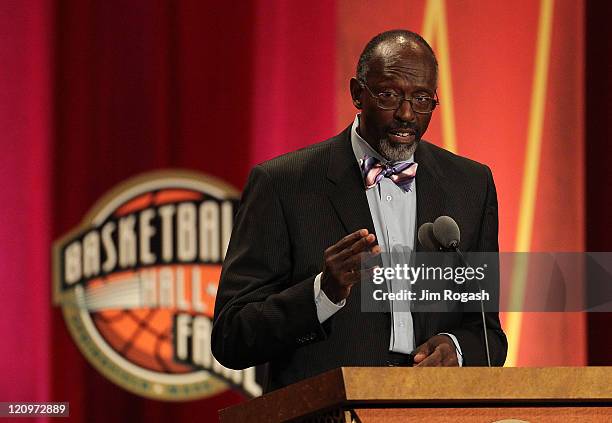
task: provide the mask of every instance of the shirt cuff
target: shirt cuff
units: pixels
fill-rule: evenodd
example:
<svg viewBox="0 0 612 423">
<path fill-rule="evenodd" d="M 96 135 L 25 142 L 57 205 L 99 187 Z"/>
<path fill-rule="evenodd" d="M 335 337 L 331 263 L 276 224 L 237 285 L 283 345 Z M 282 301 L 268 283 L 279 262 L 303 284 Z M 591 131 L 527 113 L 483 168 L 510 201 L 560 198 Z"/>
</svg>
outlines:
<svg viewBox="0 0 612 423">
<path fill-rule="evenodd" d="M 329 299 L 325 293 L 321 288 L 321 279 L 322 273 L 320 273 L 315 277 L 314 284 L 314 299 L 317 311 L 319 323 L 323 323 L 344 306 L 346 302 L 346 299 L 341 300 L 339 303 L 334 303 Z"/>
<path fill-rule="evenodd" d="M 456 349 L 458 363 L 459 367 L 462 367 L 463 363 L 463 356 L 459 343 L 457 339 L 453 334 L 447 333 L 440 333 L 440 335 L 445 335 L 450 337 L 454 344 Z"/>
</svg>

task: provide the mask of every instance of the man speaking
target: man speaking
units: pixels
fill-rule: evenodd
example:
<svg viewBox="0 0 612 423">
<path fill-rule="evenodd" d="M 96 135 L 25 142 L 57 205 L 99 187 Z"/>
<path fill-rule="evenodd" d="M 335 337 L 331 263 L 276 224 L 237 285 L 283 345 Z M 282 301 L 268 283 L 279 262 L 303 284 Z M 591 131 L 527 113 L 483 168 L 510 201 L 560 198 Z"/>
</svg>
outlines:
<svg viewBox="0 0 612 423">
<path fill-rule="evenodd" d="M 489 167 L 453 154 L 422 140 L 437 104 L 437 62 L 431 47 L 417 33 L 395 29 L 375 36 L 366 46 L 358 61 L 356 76 L 349 81 L 353 104 L 359 111 L 353 123 L 338 136 L 260 164 L 251 171 L 237 216 L 223 267 L 216 301 L 211 350 L 220 363 L 235 370 L 269 362 L 266 392 L 341 366 L 475 366 L 487 364 L 481 313 L 412 313 L 408 312 L 374 313 L 361 312 L 361 260 L 364 253 L 419 250 L 416 240 L 416 228 L 442 215 L 453 216 L 460 226 L 463 251 L 498 252 L 498 220 L 496 191 Z M 486 313 L 488 340 L 492 365 L 503 365 L 508 345 L 496 313 Z"/>
</svg>

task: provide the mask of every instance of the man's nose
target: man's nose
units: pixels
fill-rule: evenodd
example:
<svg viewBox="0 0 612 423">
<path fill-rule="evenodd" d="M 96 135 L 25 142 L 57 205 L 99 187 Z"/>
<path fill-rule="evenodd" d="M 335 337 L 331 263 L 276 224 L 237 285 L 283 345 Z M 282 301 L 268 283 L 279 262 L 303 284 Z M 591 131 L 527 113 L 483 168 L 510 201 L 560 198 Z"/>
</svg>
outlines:
<svg viewBox="0 0 612 423">
<path fill-rule="evenodd" d="M 399 107 L 396 111 L 395 116 L 396 119 L 402 121 L 412 122 L 415 120 L 416 116 L 412 108 L 412 106 L 409 100 L 405 99 L 401 103 Z"/>
</svg>

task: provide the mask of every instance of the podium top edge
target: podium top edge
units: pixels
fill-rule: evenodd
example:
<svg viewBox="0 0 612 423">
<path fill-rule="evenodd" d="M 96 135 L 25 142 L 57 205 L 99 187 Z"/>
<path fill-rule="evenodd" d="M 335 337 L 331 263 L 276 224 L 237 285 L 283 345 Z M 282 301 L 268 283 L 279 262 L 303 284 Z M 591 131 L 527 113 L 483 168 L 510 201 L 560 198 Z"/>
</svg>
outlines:
<svg viewBox="0 0 612 423">
<path fill-rule="evenodd" d="M 604 402 L 612 402 L 612 367 L 592 367 L 487 368 L 483 367 L 443 368 L 378 367 L 341 367 L 299 382 L 238 405 L 220 410 L 221 422 L 240 421 L 240 416 L 259 415 L 266 421 L 286 421 L 319 410 L 343 406 L 386 404 L 398 405 L 431 404 L 441 405 L 479 404 L 496 404 L 529 403 L 538 404 Z"/>
</svg>

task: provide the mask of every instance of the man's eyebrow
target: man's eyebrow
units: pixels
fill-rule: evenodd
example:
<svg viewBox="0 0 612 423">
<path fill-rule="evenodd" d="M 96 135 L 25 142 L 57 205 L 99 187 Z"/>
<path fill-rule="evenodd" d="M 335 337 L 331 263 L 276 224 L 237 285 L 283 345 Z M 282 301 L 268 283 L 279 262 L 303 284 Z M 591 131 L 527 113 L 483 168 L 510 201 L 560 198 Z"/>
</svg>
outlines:
<svg viewBox="0 0 612 423">
<path fill-rule="evenodd" d="M 402 90 L 400 86 L 398 86 L 397 82 L 392 80 L 385 80 L 374 83 L 372 88 L 381 89 L 393 89 Z M 429 95 L 433 96 L 435 92 L 435 87 L 433 90 L 426 86 L 422 85 L 415 85 L 411 91 L 414 92 L 419 92 L 419 91 L 427 93 Z"/>
<path fill-rule="evenodd" d="M 436 91 L 434 90 L 436 89 L 432 90 L 426 87 L 418 86 L 414 88 L 413 92 L 423 91 L 423 92 L 434 95 L 432 94 Z"/>
</svg>

